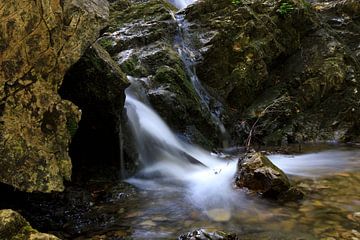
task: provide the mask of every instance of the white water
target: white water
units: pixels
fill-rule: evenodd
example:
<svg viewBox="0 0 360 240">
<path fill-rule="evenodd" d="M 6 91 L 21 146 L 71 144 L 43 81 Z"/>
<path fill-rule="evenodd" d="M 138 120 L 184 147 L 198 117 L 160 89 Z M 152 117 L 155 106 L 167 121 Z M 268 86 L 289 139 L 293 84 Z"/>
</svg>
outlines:
<svg viewBox="0 0 360 240">
<path fill-rule="evenodd" d="M 174 19 L 178 24 L 178 32 L 175 38 L 175 42 L 174 47 L 178 53 L 184 63 L 185 69 L 198 96 L 202 105 L 203 110 L 204 110 L 210 114 L 212 122 L 217 126 L 220 131 L 221 135 L 223 148 L 229 148 L 230 137 L 224 125 L 221 120 L 221 116 L 223 107 L 221 103 L 216 99 L 210 95 L 207 91 L 202 85 L 197 75 L 195 66 L 197 62 L 197 58 L 200 58 L 199 54 L 191 48 L 191 43 L 186 42 L 186 38 L 191 38 L 186 34 L 188 34 L 187 23 L 184 17 L 186 17 L 181 14 L 174 15 Z"/>
<path fill-rule="evenodd" d="M 354 149 L 350 150 L 342 149 L 333 150 L 323 151 L 316 153 L 305 154 L 299 155 L 284 155 L 280 154 L 272 155 L 268 156 L 270 160 L 287 174 L 314 178 L 332 174 L 337 172 L 348 171 L 359 169 L 360 150 L 355 151 Z"/>
<path fill-rule="evenodd" d="M 194 0 L 169 0 L 169 2 L 177 8 L 180 9 L 182 9 L 188 6 L 188 5 L 193 3 L 194 2 L 196 1 Z"/>
<path fill-rule="evenodd" d="M 155 111 L 149 106 L 138 99 L 144 99 L 141 93 L 141 88 L 134 83 L 140 79 L 128 78 L 133 83 L 126 91 L 126 97 L 125 106 L 127 115 L 132 129 L 143 170 L 137 174 L 137 176 L 128 180 L 131 183 L 136 185 L 141 188 L 159 189 L 165 186 L 178 185 L 184 188 L 189 201 L 197 206 L 207 208 L 225 208 L 231 201 L 235 201 L 235 193 L 232 188 L 232 184 L 236 169 L 237 160 L 226 160 L 219 157 L 196 146 L 188 144 L 177 137 Z"/>
</svg>

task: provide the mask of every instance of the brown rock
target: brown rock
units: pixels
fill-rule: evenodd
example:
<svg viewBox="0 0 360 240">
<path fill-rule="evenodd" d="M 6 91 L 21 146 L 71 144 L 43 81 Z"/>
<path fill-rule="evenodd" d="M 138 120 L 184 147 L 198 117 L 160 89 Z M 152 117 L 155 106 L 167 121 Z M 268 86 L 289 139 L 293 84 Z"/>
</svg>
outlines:
<svg viewBox="0 0 360 240">
<path fill-rule="evenodd" d="M 104 0 L 89 1 L 81 0 L 49 1 L 27 1 L 21 0 L 17 1 L 5 1 L 0 4 L 0 155 L 0 181 L 25 191 L 41 191 L 46 192 L 63 190 L 63 179 L 71 179 L 71 163 L 67 150 L 70 139 L 70 128 L 78 123 L 80 113 L 76 106 L 69 102 L 61 99 L 57 92 L 62 83 L 63 76 L 70 66 L 77 61 L 88 46 L 96 39 L 99 30 L 103 27 L 108 17 L 108 3 Z"/>
<path fill-rule="evenodd" d="M 271 198 L 281 200 L 285 200 L 298 199 L 302 198 L 303 194 L 298 190 L 292 187 L 288 178 L 282 170 L 277 167 L 263 154 L 258 152 L 252 153 L 247 153 L 244 157 L 239 160 L 238 167 L 238 171 L 235 183 L 239 187 L 244 187 L 256 192 L 267 198 Z"/>
</svg>

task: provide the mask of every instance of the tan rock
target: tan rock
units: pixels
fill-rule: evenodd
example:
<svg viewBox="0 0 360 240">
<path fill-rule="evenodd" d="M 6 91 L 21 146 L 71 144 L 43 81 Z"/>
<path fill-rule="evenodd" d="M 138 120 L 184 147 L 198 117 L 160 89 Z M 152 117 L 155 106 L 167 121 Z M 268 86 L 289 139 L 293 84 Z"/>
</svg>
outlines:
<svg viewBox="0 0 360 240">
<path fill-rule="evenodd" d="M 71 179 L 71 163 L 67 150 L 71 137 L 71 129 L 79 121 L 80 113 L 76 106 L 68 101 L 62 100 L 57 92 L 62 83 L 64 74 L 80 57 L 88 46 L 97 38 L 99 30 L 104 27 L 108 16 L 108 4 L 106 0 L 87 1 L 83 0 L 40 0 L 30 1 L 21 0 L 17 1 L 3 1 L 0 6 L 0 163 L 2 167 L 0 171 L 0 181 L 28 192 L 37 191 L 47 192 L 63 190 L 63 179 Z"/>
</svg>

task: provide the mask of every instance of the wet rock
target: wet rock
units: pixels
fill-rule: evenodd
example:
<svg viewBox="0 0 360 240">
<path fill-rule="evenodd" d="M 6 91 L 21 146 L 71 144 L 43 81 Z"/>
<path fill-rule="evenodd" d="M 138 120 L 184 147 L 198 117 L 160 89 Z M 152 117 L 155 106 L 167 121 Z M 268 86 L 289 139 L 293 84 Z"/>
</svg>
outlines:
<svg viewBox="0 0 360 240">
<path fill-rule="evenodd" d="M 60 239 L 56 237 L 56 236 L 39 232 L 31 227 L 29 223 L 17 212 L 10 209 L 0 210 L 0 239 L 18 239 L 27 240 L 44 239 L 53 240 Z"/>
<path fill-rule="evenodd" d="M 132 80 L 137 87 L 142 89 L 152 106 L 169 125 L 175 131 L 188 140 L 209 148 L 220 144 L 218 127 L 211 120 L 211 116 L 200 103 L 200 99 L 187 75 L 184 65 L 179 55 L 174 48 L 175 37 L 178 30 L 178 25 L 174 18 L 174 7 L 162 0 L 152 1 L 144 1 L 128 4 L 123 0 L 119 0 L 111 3 L 110 25 L 98 41 L 109 53 L 127 75 L 132 76 Z"/>
<path fill-rule="evenodd" d="M 261 153 L 257 152 L 251 152 L 253 153 L 248 153 L 239 160 L 238 166 L 238 170 L 236 178 L 235 183 L 238 187 L 245 188 L 260 194 L 262 197 L 280 200 L 282 201 L 293 200 L 301 199 L 303 196 L 302 192 L 291 186 L 291 184 L 288 178 L 283 171 L 274 165 L 266 156 Z"/>
<path fill-rule="evenodd" d="M 106 0 L 86 1 L 77 0 L 51 1 L 40 1 L 6 1 L 1 3 L 0 12 L 1 19 L 0 30 L 0 151 L 0 163 L 2 167 L 0 173 L 0 181 L 25 191 L 40 191 L 47 192 L 64 190 L 63 179 L 69 180 L 71 175 L 71 162 L 67 152 L 72 133 L 80 117 L 79 109 L 71 102 L 61 99 L 57 92 L 62 83 L 63 78 L 69 67 L 77 61 L 88 46 L 96 39 L 100 29 L 105 26 L 108 16 L 108 4 Z"/>
<path fill-rule="evenodd" d="M 195 230 L 186 234 L 182 235 L 177 239 L 180 240 L 238 240 L 241 239 L 237 237 L 236 234 L 231 234 L 219 231 L 215 232 L 209 232 L 203 229 L 198 229 L 200 230 Z"/>
</svg>

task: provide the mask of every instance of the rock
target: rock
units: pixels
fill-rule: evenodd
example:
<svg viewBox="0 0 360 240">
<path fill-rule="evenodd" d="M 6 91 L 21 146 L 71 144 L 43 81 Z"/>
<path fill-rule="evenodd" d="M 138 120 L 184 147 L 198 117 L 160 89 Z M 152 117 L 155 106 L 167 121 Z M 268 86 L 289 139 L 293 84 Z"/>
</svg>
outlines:
<svg viewBox="0 0 360 240">
<path fill-rule="evenodd" d="M 38 240 L 42 239 L 53 240 L 60 239 L 55 236 L 50 234 L 41 233 L 31 227 L 29 223 L 18 213 L 10 209 L 4 209 L 0 211 L 0 239 L 11 239 L 34 240 Z"/>
<path fill-rule="evenodd" d="M 124 104 L 125 96 L 124 92 L 129 84 L 126 76 L 115 61 L 111 58 L 107 51 L 96 43 L 89 47 L 79 61 L 71 67 L 65 76 L 63 84 L 59 91 L 62 98 L 69 100 L 77 105 L 82 111 L 82 118 L 80 122 L 78 131 L 74 134 L 72 142 L 70 146 L 70 155 L 73 161 L 75 177 L 83 178 L 87 178 L 99 172 L 99 168 L 103 168 L 108 171 L 108 177 L 118 175 L 120 166 L 119 166 L 121 154 L 119 149 L 122 133 L 122 113 Z M 117 173 L 109 174 L 112 166 Z M 91 171 L 96 171 L 92 175 Z"/>
<path fill-rule="evenodd" d="M 231 214 L 230 210 L 226 209 L 218 208 L 214 208 L 216 209 L 211 209 L 206 211 L 206 215 L 211 219 L 217 222 L 226 222 L 230 220 L 231 218 Z"/>
<path fill-rule="evenodd" d="M 80 118 L 80 113 L 77 107 L 69 101 L 61 99 L 57 92 L 62 83 L 63 78 L 69 67 L 77 61 L 88 46 L 96 39 L 100 29 L 105 26 L 108 16 L 108 4 L 106 0 L 85 1 L 81 0 L 47 1 L 30 1 L 6 1 L 0 4 L 0 14 L 1 18 L 0 31 L 0 162 L 2 168 L 0 172 L 0 181 L 28 192 L 37 191 L 49 192 L 64 190 L 63 179 L 71 180 L 71 162 L 67 151 L 71 136 Z"/>
<path fill-rule="evenodd" d="M 263 197 L 268 198 L 286 201 L 287 200 L 301 199 L 303 195 L 300 191 L 292 187 L 288 178 L 283 171 L 274 165 L 266 156 L 261 153 L 257 152 L 247 153 L 246 155 L 239 160 L 238 166 L 238 170 L 235 182 L 236 185 L 241 188 L 246 188 L 259 194 Z"/>
<path fill-rule="evenodd" d="M 185 10 L 189 33 L 202 56 L 202 60 L 196 67 L 199 78 L 213 95 L 222 100 L 229 116 L 226 126 L 234 138 L 239 139 L 239 144 L 244 144 L 251 131 L 252 139 L 260 144 L 277 145 L 310 141 L 356 141 L 360 135 L 358 117 L 360 107 L 359 103 L 360 71 L 358 48 L 359 40 L 358 1 L 349 0 L 341 1 L 316 1 L 312 5 L 303 1 L 289 1 L 294 10 L 283 14 L 279 13 L 282 1 L 265 2 L 258 0 L 242 1 L 236 5 L 227 0 L 199 1 Z M 329 23 L 329 27 L 323 22 Z"/>
<path fill-rule="evenodd" d="M 201 104 L 200 99 L 187 75 L 184 65 L 179 55 L 174 48 L 175 37 L 179 28 L 173 16 L 174 7 L 163 0 L 149 1 L 141 1 L 130 4 L 123 0 L 118 0 L 111 3 L 110 25 L 98 41 L 109 53 L 127 75 L 132 76 L 135 83 L 145 94 L 152 106 L 170 126 L 175 131 L 189 141 L 197 143 L 208 148 L 220 145 L 218 127 L 212 122 L 210 114 Z"/>
<path fill-rule="evenodd" d="M 214 232 L 209 232 L 203 229 L 198 229 L 200 230 L 195 230 L 186 234 L 182 235 L 177 239 L 180 240 L 225 240 L 239 240 L 240 238 L 234 234 L 231 233 L 231 234 L 220 231 Z"/>
</svg>

